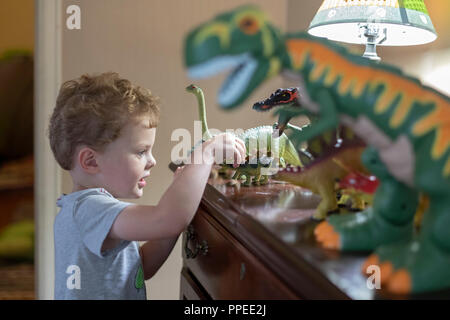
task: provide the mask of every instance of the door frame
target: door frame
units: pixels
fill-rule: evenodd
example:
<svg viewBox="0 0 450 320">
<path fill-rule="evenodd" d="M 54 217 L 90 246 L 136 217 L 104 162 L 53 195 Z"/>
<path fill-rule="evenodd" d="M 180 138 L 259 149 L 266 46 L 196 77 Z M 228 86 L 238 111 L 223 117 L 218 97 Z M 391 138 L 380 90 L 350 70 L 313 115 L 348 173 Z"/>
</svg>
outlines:
<svg viewBox="0 0 450 320">
<path fill-rule="evenodd" d="M 34 70 L 34 142 L 35 176 L 34 192 L 35 206 L 35 289 L 36 299 L 54 299 L 54 258 L 53 223 L 57 212 L 56 201 L 61 191 L 61 171 L 54 158 L 50 148 L 47 133 L 48 121 L 55 104 L 57 93 L 61 83 L 62 71 L 62 0 L 35 0 L 35 40 L 34 59 L 35 63 Z"/>
</svg>

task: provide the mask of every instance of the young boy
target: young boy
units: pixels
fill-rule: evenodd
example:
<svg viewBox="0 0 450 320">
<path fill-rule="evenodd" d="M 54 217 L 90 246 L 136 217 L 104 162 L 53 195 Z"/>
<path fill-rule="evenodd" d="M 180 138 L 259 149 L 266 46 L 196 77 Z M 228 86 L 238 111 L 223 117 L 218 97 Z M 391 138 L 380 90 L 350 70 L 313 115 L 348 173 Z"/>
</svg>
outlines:
<svg viewBox="0 0 450 320">
<path fill-rule="evenodd" d="M 117 73 L 106 73 L 96 76 L 84 75 L 77 79 L 65 82 L 61 87 L 49 125 L 49 139 L 54 156 L 62 168 L 69 171 L 73 182 L 72 193 L 60 197 L 56 204 L 61 208 L 54 222 L 55 262 L 55 299 L 146 299 L 144 280 L 153 276 L 168 257 L 178 237 L 191 221 L 199 205 L 216 154 L 234 155 L 235 166 L 245 159 L 245 146 L 242 140 L 226 134 L 219 135 L 204 143 L 192 153 L 192 158 L 204 160 L 199 164 L 189 164 L 176 173 L 173 181 L 156 206 L 137 205 L 117 200 L 117 198 L 140 198 L 152 168 L 156 163 L 152 153 L 159 117 L 159 107 L 156 98 L 147 90 L 131 84 L 128 80 L 120 78 Z M 136 241 L 147 241 L 141 248 Z"/>
</svg>

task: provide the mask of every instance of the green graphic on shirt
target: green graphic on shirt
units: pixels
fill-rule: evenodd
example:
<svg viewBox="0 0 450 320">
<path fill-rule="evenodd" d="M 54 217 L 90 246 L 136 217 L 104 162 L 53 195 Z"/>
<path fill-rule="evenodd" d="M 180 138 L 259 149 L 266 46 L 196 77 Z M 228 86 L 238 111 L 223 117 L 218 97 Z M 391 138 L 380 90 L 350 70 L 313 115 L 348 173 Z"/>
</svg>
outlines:
<svg viewBox="0 0 450 320">
<path fill-rule="evenodd" d="M 140 266 L 136 274 L 135 281 L 135 285 L 136 289 L 140 289 L 143 288 L 144 284 L 144 275 L 143 271 L 142 266 Z"/>
</svg>

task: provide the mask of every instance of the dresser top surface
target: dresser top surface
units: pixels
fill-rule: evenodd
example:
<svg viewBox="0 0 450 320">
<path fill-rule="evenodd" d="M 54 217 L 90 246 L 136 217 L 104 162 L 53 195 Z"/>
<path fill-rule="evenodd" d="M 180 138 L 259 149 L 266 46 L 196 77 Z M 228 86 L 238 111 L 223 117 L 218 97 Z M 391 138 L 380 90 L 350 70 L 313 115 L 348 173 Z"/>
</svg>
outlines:
<svg viewBox="0 0 450 320">
<path fill-rule="evenodd" d="M 316 278 L 330 294 L 323 297 L 336 297 L 358 299 L 450 298 L 450 291 L 436 294 L 427 294 L 413 297 L 399 296 L 390 296 L 382 291 L 370 288 L 368 282 L 368 276 L 364 275 L 360 268 L 370 252 L 347 253 L 324 249 L 315 240 L 314 229 L 319 222 L 310 219 L 320 200 L 318 196 L 305 189 L 286 183 L 274 181 L 262 186 L 243 187 L 238 184 L 230 186 L 229 181 L 219 177 L 215 179 L 210 179 L 203 198 L 203 203 L 209 204 L 230 229 L 234 229 L 234 235 L 242 238 L 246 242 L 254 242 L 253 251 L 265 258 L 271 255 L 269 251 L 277 251 L 272 263 L 286 258 L 286 263 L 279 262 L 279 273 L 296 272 L 295 268 L 300 268 L 311 278 Z M 266 256 L 262 252 L 267 245 Z M 304 284 L 303 279 L 299 278 L 298 282 Z"/>
</svg>

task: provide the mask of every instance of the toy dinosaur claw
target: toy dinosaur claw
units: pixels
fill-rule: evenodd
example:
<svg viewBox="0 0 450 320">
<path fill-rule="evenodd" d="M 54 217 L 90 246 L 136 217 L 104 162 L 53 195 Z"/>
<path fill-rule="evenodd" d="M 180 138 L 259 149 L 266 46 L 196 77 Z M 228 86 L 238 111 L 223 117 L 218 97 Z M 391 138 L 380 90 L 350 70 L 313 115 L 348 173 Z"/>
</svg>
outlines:
<svg viewBox="0 0 450 320">
<path fill-rule="evenodd" d="M 380 275 L 380 284 L 383 285 L 387 284 L 389 280 L 394 272 L 394 268 L 392 263 L 388 261 L 382 262 L 380 264 L 379 256 L 376 254 L 371 254 L 366 260 L 363 264 L 361 270 L 364 275 L 369 276 L 372 274 L 371 266 L 375 266 L 379 267 Z"/>
<path fill-rule="evenodd" d="M 338 233 L 334 230 L 333 226 L 328 223 L 327 221 L 323 221 L 315 228 L 314 233 L 316 237 L 316 240 L 324 247 L 330 249 L 339 249 L 340 247 L 340 237 Z"/>
<path fill-rule="evenodd" d="M 367 275 L 368 273 L 367 271 L 370 266 L 375 265 L 379 265 L 379 259 L 378 255 L 374 254 L 372 254 L 366 259 L 362 265 L 361 270 L 362 274 Z"/>
<path fill-rule="evenodd" d="M 411 291 L 412 286 L 411 283 L 411 277 L 408 271 L 404 269 L 401 269 L 397 271 L 390 277 L 388 284 L 387 282 L 387 288 L 389 292 L 396 294 L 409 294 Z"/>
<path fill-rule="evenodd" d="M 380 281 L 381 285 L 383 285 L 387 283 L 391 278 L 394 272 L 394 268 L 391 262 L 387 261 L 382 263 L 381 263 L 379 267 L 380 267 Z"/>
<path fill-rule="evenodd" d="M 286 124 L 278 125 L 280 124 L 276 123 L 273 126 L 273 130 L 272 137 L 276 138 L 280 137 L 283 133 L 286 127 Z"/>
<path fill-rule="evenodd" d="M 282 125 L 278 125 L 278 134 L 280 137 L 283 133 L 286 127 L 286 124 L 280 124 Z"/>
<path fill-rule="evenodd" d="M 275 138 L 279 137 L 281 134 L 279 129 L 279 125 L 276 121 L 276 123 L 274 123 L 272 127 L 273 127 L 272 137 Z"/>
</svg>

